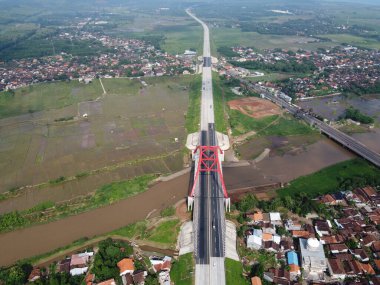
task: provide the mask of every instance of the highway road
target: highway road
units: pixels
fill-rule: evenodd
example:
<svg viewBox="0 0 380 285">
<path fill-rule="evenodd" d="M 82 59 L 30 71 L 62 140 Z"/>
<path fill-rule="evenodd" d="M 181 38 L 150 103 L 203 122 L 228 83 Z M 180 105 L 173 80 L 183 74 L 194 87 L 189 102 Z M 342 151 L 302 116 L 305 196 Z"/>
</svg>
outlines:
<svg viewBox="0 0 380 285">
<path fill-rule="evenodd" d="M 195 257 L 196 261 L 195 280 L 195 285 L 225 285 L 225 279 L 224 254 L 225 231 L 224 198 L 218 172 L 213 172 L 207 173 L 202 171 L 199 178 L 199 187 L 196 187 L 194 203 L 194 223 L 196 223 L 195 243 Z M 213 89 L 212 84 L 212 67 L 210 47 L 209 30 L 206 24 L 188 10 L 185 10 L 189 15 L 203 26 L 204 34 L 202 78 L 202 83 L 200 135 L 200 144 L 203 146 L 216 146 L 217 142 L 214 121 Z"/>
<path fill-rule="evenodd" d="M 344 133 L 324 122 L 315 117 L 307 111 L 301 109 L 300 107 L 287 102 L 275 96 L 264 88 L 255 85 L 245 80 L 240 80 L 250 88 L 264 95 L 268 99 L 280 106 L 286 109 L 295 116 L 304 120 L 308 123 L 320 129 L 320 131 L 332 139 L 358 155 L 372 163 L 378 167 L 380 167 L 380 154 L 372 150 L 352 137 Z"/>
</svg>

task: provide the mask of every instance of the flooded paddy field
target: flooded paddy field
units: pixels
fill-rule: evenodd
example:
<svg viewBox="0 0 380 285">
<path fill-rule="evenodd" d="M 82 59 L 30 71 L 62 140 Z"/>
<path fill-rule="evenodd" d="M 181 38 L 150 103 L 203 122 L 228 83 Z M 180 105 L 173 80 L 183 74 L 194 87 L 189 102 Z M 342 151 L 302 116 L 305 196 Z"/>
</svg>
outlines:
<svg viewBox="0 0 380 285">
<path fill-rule="evenodd" d="M 347 97 L 343 95 L 325 98 L 317 98 L 309 100 L 297 102 L 297 105 L 305 109 L 312 109 L 314 113 L 315 113 L 329 120 L 337 120 L 340 116 L 344 114 L 345 109 L 351 106 L 359 110 L 363 113 L 374 118 L 380 124 L 380 94 L 376 94 L 372 95 L 355 96 L 351 95 Z"/>
<path fill-rule="evenodd" d="M 66 83 L 61 95 L 54 95 L 57 100 L 65 100 L 67 104 L 57 104 L 52 101 L 45 109 L 34 112 L 28 112 L 28 106 L 23 106 L 24 113 L 0 119 L 0 193 L 24 186 L 32 186 L 62 177 L 70 177 L 100 169 L 107 170 L 98 174 L 88 176 L 72 181 L 68 181 L 58 185 L 49 185 L 43 189 L 31 188 L 9 205 L 0 204 L 1 213 L 14 209 L 25 209 L 45 200 L 51 200 L 57 202 L 65 200 L 94 191 L 98 187 L 112 181 L 126 179 L 147 173 L 170 173 L 182 169 L 184 156 L 180 154 L 186 139 L 186 132 L 184 128 L 185 114 L 187 110 L 189 85 L 196 77 L 182 76 L 173 78 L 158 78 L 146 79 L 148 86 L 144 87 L 139 80 L 119 79 L 102 79 L 107 94 L 102 95 L 103 91 L 97 81 L 92 82 L 91 96 L 85 96 L 89 85 L 80 84 L 76 82 L 60 83 L 57 88 Z M 44 85 L 33 86 L 33 93 L 26 93 L 21 96 L 31 96 L 27 102 L 21 97 L 16 96 L 14 100 L 19 100 L 22 104 L 32 106 L 43 100 L 35 94 L 37 88 L 44 89 Z M 114 166 L 127 161 L 132 162 L 124 167 Z M 55 89 L 49 84 L 49 90 L 60 93 Z M 98 92 L 97 97 L 93 95 L 95 87 Z"/>
</svg>

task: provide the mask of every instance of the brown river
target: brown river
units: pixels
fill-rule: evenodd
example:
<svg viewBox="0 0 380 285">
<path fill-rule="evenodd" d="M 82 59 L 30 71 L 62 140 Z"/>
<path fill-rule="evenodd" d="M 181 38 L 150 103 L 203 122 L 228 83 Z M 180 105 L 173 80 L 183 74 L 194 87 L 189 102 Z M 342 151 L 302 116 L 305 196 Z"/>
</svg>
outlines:
<svg viewBox="0 0 380 285">
<path fill-rule="evenodd" d="M 108 232 L 153 215 L 158 214 L 160 210 L 186 197 L 189 181 L 188 173 L 166 182 L 161 182 L 154 185 L 147 191 L 138 195 L 111 205 L 57 221 L 28 228 L 0 235 L 0 265 L 7 265 L 21 259 L 47 252 L 70 243 L 82 237 L 91 237 Z M 241 167 L 225 167 L 224 171 L 227 188 L 232 189 L 254 186 L 276 182 L 287 182 L 297 177 L 311 173 L 325 167 L 353 157 L 352 154 L 327 139 L 323 139 L 297 153 L 280 156 L 276 155 L 267 157 L 259 163 Z"/>
</svg>

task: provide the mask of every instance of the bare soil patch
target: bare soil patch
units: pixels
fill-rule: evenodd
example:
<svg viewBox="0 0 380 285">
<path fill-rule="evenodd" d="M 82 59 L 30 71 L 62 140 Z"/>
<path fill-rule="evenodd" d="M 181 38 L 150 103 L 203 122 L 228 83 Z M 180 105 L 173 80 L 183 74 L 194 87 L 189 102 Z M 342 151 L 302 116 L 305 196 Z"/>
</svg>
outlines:
<svg viewBox="0 0 380 285">
<path fill-rule="evenodd" d="M 278 106 L 271 102 L 267 100 L 259 98 L 253 97 L 247 97 L 249 98 L 244 98 L 232 100 L 228 102 L 229 107 L 234 110 L 237 110 L 244 114 L 253 118 L 261 118 L 272 115 L 276 115 L 281 114 L 281 110 Z"/>
</svg>

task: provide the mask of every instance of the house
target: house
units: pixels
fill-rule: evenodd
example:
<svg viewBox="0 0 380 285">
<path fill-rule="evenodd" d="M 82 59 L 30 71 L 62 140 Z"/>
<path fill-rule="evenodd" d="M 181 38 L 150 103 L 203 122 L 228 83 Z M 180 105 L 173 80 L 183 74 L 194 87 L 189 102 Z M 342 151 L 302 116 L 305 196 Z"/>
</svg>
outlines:
<svg viewBox="0 0 380 285">
<path fill-rule="evenodd" d="M 380 258 L 380 241 L 374 241 L 371 246 L 371 249 L 375 257 Z"/>
<path fill-rule="evenodd" d="M 367 262 L 369 261 L 369 257 L 365 250 L 363 249 L 353 249 L 355 250 L 350 250 L 350 253 L 351 251 L 352 255 L 354 255 L 356 259 L 360 260 L 362 262 Z"/>
<path fill-rule="evenodd" d="M 88 271 L 88 267 L 79 267 L 81 268 L 76 268 L 70 269 L 70 274 L 71 276 L 75 276 L 84 274 Z"/>
<path fill-rule="evenodd" d="M 167 271 L 161 271 L 158 275 L 159 284 L 162 285 L 171 285 L 170 273 Z"/>
<path fill-rule="evenodd" d="M 259 277 L 255 276 L 251 278 L 251 285 L 262 285 L 261 279 Z"/>
<path fill-rule="evenodd" d="M 70 271 L 70 267 L 71 259 L 69 258 L 65 258 L 67 259 L 62 260 L 57 263 L 57 271 L 61 273 L 69 273 Z"/>
<path fill-rule="evenodd" d="M 377 238 L 373 235 L 367 234 L 369 235 L 366 235 L 362 238 L 361 243 L 363 246 L 370 247 L 376 240 L 377 242 Z"/>
<path fill-rule="evenodd" d="M 291 233 L 292 237 L 299 238 L 309 238 L 310 236 L 310 235 L 309 231 L 303 230 L 292 230 Z"/>
<path fill-rule="evenodd" d="M 340 243 L 344 242 L 344 238 L 341 235 L 337 234 L 339 235 L 329 236 L 322 236 L 320 239 L 320 241 L 321 243 L 326 245 L 331 244 Z"/>
<path fill-rule="evenodd" d="M 327 263 L 329 272 L 331 276 L 331 278 L 335 279 L 344 280 L 346 277 L 346 272 L 340 260 L 338 259 L 329 258 Z"/>
<path fill-rule="evenodd" d="M 281 240 L 280 244 L 280 248 L 282 251 L 286 251 L 293 250 L 294 248 L 293 240 L 294 239 L 290 238 L 283 237 Z"/>
<path fill-rule="evenodd" d="M 119 269 L 120 275 L 122 278 L 123 285 L 132 284 L 131 282 L 130 284 L 130 280 L 133 279 L 132 275 L 135 270 L 134 263 L 132 259 L 130 258 L 125 258 L 123 259 L 117 263 L 117 265 Z"/>
<path fill-rule="evenodd" d="M 30 274 L 28 278 L 28 282 L 33 282 L 41 278 L 41 273 L 39 268 L 33 268 L 33 269 Z"/>
<path fill-rule="evenodd" d="M 320 220 L 315 222 L 315 229 L 316 233 L 320 236 L 329 235 L 331 235 L 331 225 L 330 221 L 324 221 Z"/>
<path fill-rule="evenodd" d="M 320 202 L 325 204 L 328 205 L 334 205 L 345 204 L 344 196 L 342 193 L 338 192 L 338 193 L 331 194 L 327 194 L 323 196 L 319 199 Z"/>
<path fill-rule="evenodd" d="M 272 268 L 267 271 L 269 272 L 264 272 L 264 274 L 263 276 L 266 281 L 271 282 L 275 284 L 279 284 L 288 285 L 290 284 L 290 272 L 282 268 Z"/>
<path fill-rule="evenodd" d="M 278 225 L 282 226 L 282 221 L 281 216 L 279 212 L 270 212 L 269 214 L 270 218 L 270 222 L 274 225 Z"/>
<path fill-rule="evenodd" d="M 82 268 L 87 267 L 90 259 L 93 255 L 93 252 L 84 252 L 86 253 L 81 253 L 72 255 L 71 258 L 70 265 L 70 269 L 77 268 Z"/>
<path fill-rule="evenodd" d="M 267 241 L 263 242 L 263 248 L 268 251 L 275 252 L 277 252 L 280 248 L 279 244 L 276 243 L 272 241 Z"/>
<path fill-rule="evenodd" d="M 307 239 L 299 238 L 299 246 L 301 253 L 301 267 L 303 267 L 305 276 L 308 280 L 323 280 L 324 276 L 323 272 L 325 271 L 327 267 L 324 250 L 322 245 L 317 238 L 311 238 Z"/>
<path fill-rule="evenodd" d="M 299 264 L 298 257 L 297 253 L 294 251 L 289 251 L 287 254 L 287 262 L 289 266 L 290 278 L 292 280 L 297 280 L 298 277 L 301 273 Z"/>
<path fill-rule="evenodd" d="M 375 273 L 375 272 L 371 265 L 370 264 L 358 262 L 356 260 L 356 262 L 359 266 L 359 267 L 363 274 L 370 275 L 374 275 Z"/>
<path fill-rule="evenodd" d="M 252 220 L 253 223 L 258 223 L 263 221 L 263 213 L 261 212 L 257 212 L 253 214 L 247 214 L 247 217 Z"/>
<path fill-rule="evenodd" d="M 88 274 L 85 279 L 85 281 L 86 285 L 92 285 L 95 279 L 95 274 Z"/>
<path fill-rule="evenodd" d="M 172 258 L 168 256 L 162 257 L 152 256 L 149 258 L 155 272 L 166 271 L 170 271 Z"/>
<path fill-rule="evenodd" d="M 147 272 L 143 270 L 136 270 L 135 272 L 134 270 L 133 276 L 132 274 L 134 284 L 137 285 L 144 285 L 146 276 L 147 276 Z"/>
<path fill-rule="evenodd" d="M 374 263 L 378 271 L 380 271 L 380 259 L 376 259 L 375 258 Z"/>
<path fill-rule="evenodd" d="M 134 263 L 132 259 L 130 258 L 125 258 L 123 259 L 117 263 L 118 269 L 119 267 L 120 275 L 121 276 L 128 274 L 132 274 L 135 270 Z"/>
<path fill-rule="evenodd" d="M 114 279 L 113 278 L 99 283 L 96 285 L 116 285 L 116 283 Z"/>
<path fill-rule="evenodd" d="M 253 249 L 260 249 L 262 246 L 262 230 L 256 229 L 254 229 L 253 234 L 248 236 L 247 239 L 247 247 Z"/>
<path fill-rule="evenodd" d="M 291 231 L 293 230 L 300 231 L 302 227 L 301 223 L 294 221 L 290 219 L 286 220 L 286 221 L 284 225 L 286 230 Z"/>
<path fill-rule="evenodd" d="M 328 247 L 329 251 L 333 254 L 342 253 L 347 253 L 349 249 L 348 248 L 344 243 L 340 244 L 332 244 L 328 245 Z"/>
</svg>

